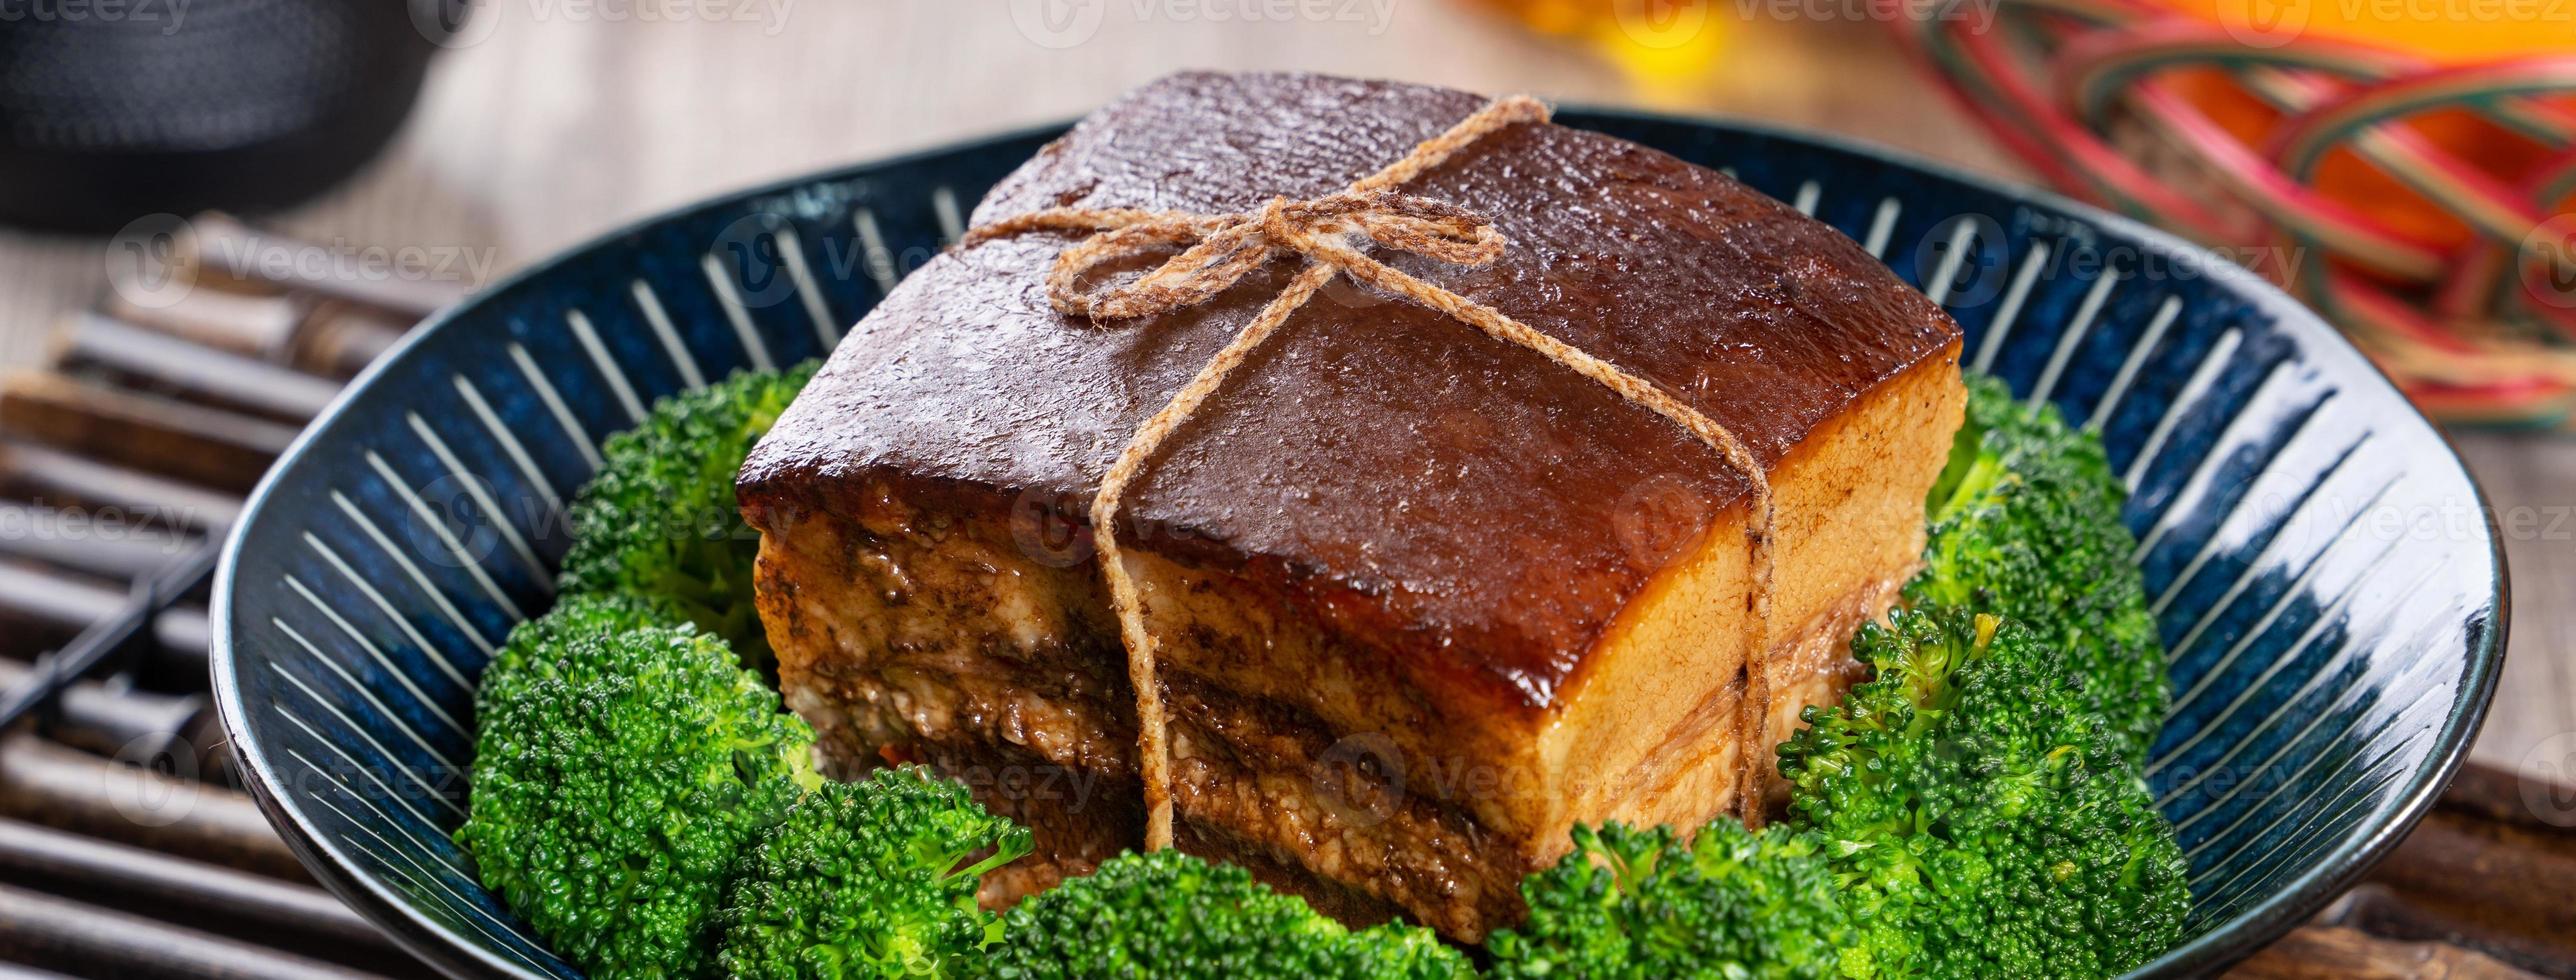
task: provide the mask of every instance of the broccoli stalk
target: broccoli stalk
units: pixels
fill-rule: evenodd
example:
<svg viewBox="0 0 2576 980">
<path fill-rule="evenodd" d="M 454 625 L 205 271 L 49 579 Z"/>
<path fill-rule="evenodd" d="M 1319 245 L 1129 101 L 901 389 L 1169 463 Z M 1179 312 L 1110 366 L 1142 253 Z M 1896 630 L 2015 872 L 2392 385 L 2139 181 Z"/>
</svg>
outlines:
<svg viewBox="0 0 2576 980">
<path fill-rule="evenodd" d="M 740 519 L 734 485 L 744 458 L 804 386 L 815 368 L 811 362 L 781 373 L 742 372 L 709 387 L 660 400 L 637 427 L 609 438 L 602 450 L 603 466 L 578 493 L 570 512 L 573 539 L 558 576 L 563 595 L 622 593 L 659 597 L 700 628 L 730 642 L 748 666 L 767 670 L 771 651 L 753 603 L 753 576 L 759 536 Z"/>
<path fill-rule="evenodd" d="M 741 667 L 722 641 L 687 627 L 585 628 L 599 608 L 585 606 L 544 627 L 553 637 L 486 675 L 469 818 L 454 836 L 476 859 L 481 879 L 561 954 L 598 976 L 700 976 L 711 969 L 721 897 L 739 852 L 804 790 L 821 782 L 810 763 L 811 729 L 780 709 L 779 697 Z"/>
<path fill-rule="evenodd" d="M 970 971 L 973 956 L 1000 937 L 1001 922 L 978 907 L 976 893 L 982 875 L 1030 852 L 1030 832 L 977 806 L 960 785 L 911 767 L 880 771 L 861 783 L 830 783 L 791 806 L 783 820 L 763 836 L 731 890 L 720 962 L 728 976 L 753 980 L 957 975 Z"/>
<path fill-rule="evenodd" d="M 989 975 L 1006 980 L 1106 977 L 1208 978 L 1216 980 L 1274 976 L 1400 980 L 1462 980 L 1474 974 L 1465 958 L 1421 928 L 1389 924 L 1354 932 L 1312 910 L 1303 900 L 1272 891 L 1235 865 L 1206 862 L 1171 849 L 1147 854 L 1125 853 L 1102 864 L 1096 872 L 1025 900 L 1006 916 L 1004 938 L 983 966 Z"/>
</svg>

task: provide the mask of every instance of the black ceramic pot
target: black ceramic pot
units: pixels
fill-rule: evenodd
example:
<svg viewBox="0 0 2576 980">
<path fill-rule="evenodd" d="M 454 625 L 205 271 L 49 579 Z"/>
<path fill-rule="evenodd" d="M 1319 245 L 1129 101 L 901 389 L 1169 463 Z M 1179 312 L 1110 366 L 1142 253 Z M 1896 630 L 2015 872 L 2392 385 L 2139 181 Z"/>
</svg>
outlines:
<svg viewBox="0 0 2576 980">
<path fill-rule="evenodd" d="M 215 208 L 252 213 L 296 203 L 329 187 L 371 158 L 399 127 L 416 98 L 428 60 L 453 28 L 466 0 L 0 0 L 0 223 L 55 230 L 110 231 L 139 215 Z"/>
</svg>

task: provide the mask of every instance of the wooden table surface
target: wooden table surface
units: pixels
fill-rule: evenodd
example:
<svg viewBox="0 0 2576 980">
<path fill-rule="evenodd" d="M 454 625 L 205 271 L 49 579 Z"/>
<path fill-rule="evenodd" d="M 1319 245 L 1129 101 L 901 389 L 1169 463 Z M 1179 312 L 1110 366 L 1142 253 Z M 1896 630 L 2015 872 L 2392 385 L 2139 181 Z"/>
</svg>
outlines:
<svg viewBox="0 0 2576 980">
<path fill-rule="evenodd" d="M 1580 44 L 1542 39 L 1457 0 L 712 0 L 691 9 L 739 14 L 740 21 L 642 19 L 633 13 L 686 5 L 531 1 L 484 3 L 467 43 L 441 56 L 417 113 L 382 161 L 318 201 L 267 221 L 313 241 L 427 248 L 455 256 L 456 275 L 485 280 L 630 219 L 730 188 L 1023 124 L 1071 117 L 1136 84 L 1181 67 L 1294 68 L 1422 81 L 1490 92 L 1525 91 L 1563 102 L 1634 104 L 1764 119 L 1857 136 L 1952 163 L 2015 177 L 2022 173 L 1912 70 L 1874 22 L 1773 18 L 1787 3 L 1706 3 L 1724 37 L 1705 70 L 1645 77 Z M 2493 715 L 2474 753 L 2481 762 L 2568 778 L 2564 733 L 2576 732 L 2576 664 L 2564 649 L 2576 629 L 2576 438 L 2463 433 L 2457 440 L 2498 507 L 2529 514 L 2508 546 L 2516 592 L 2510 656 Z M 104 285 L 99 243 L 0 232 L 0 365 L 34 361 L 57 314 L 90 305 Z M 1867 4 L 1805 2 L 1796 8 L 1826 14 Z"/>
</svg>

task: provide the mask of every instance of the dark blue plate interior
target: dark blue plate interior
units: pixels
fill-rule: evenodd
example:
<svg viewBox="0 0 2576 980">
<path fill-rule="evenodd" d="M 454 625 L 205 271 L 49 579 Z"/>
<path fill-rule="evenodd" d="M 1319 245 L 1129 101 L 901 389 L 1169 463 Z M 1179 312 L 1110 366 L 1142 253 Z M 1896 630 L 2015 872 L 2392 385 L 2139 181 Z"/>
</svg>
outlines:
<svg viewBox="0 0 2576 980">
<path fill-rule="evenodd" d="M 1566 112 L 1562 118 L 1718 167 L 1842 229 L 1950 309 L 1966 330 L 1965 360 L 2098 430 L 2135 493 L 2126 514 L 2170 652 L 2176 706 L 2154 751 L 2150 781 L 2189 855 L 2196 907 L 2187 942 L 2143 973 L 2195 973 L 2240 955 L 2303 918 L 2403 837 L 2460 761 L 2488 700 L 2501 648 L 2501 563 L 2475 487 L 2439 437 L 2364 360 L 2312 314 L 2253 277 L 2160 233 L 2082 207 L 1858 148 L 1759 128 L 1622 113 Z M 217 587 L 216 693 L 248 779 L 287 838 L 324 882 L 433 963 L 466 975 L 576 976 L 485 892 L 448 834 L 463 818 L 472 748 L 471 683 L 509 627 L 551 603 L 550 570 L 565 546 L 563 503 L 597 465 L 599 443 L 657 398 L 747 366 L 779 366 L 822 354 L 902 277 L 953 239 L 981 193 L 1053 136 L 1049 129 L 788 181 L 647 221 L 552 260 L 444 315 L 364 376 L 271 473 L 225 552 Z"/>
</svg>

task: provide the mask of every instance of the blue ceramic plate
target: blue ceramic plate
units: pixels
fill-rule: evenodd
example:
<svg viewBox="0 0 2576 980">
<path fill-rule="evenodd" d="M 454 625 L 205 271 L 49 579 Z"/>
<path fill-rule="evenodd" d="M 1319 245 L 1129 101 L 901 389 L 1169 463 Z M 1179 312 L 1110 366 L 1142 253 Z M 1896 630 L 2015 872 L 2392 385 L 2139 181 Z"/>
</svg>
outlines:
<svg viewBox="0 0 2576 980">
<path fill-rule="evenodd" d="M 2270 286 L 2171 236 L 2081 206 L 1858 147 L 1746 126 L 1621 113 L 1567 111 L 1562 118 L 1721 168 L 1847 232 L 1952 311 L 1966 330 L 1965 359 L 2098 429 L 2135 494 L 2126 514 L 2167 643 L 2176 704 L 2153 756 L 2151 781 L 2189 856 L 2196 907 L 2186 942 L 2143 973 L 2197 973 L 2247 953 L 2311 913 L 2391 848 L 2421 816 L 2463 757 L 2498 675 L 2505 596 L 2501 562 L 2478 490 L 2436 432 L 2329 326 Z M 641 223 L 546 262 L 434 320 L 364 375 L 293 447 L 257 492 L 224 554 L 216 587 L 215 691 L 248 780 L 278 828 L 322 881 L 420 955 L 457 975 L 575 976 L 483 889 L 448 833 L 463 819 L 472 746 L 471 684 L 510 626 L 550 605 L 549 571 L 566 546 L 561 506 L 597 465 L 599 441 L 634 422 L 649 402 L 744 366 L 783 365 L 822 354 L 900 279 L 951 240 L 982 192 L 1054 135 L 1050 128 L 834 171 L 723 198 Z"/>
</svg>

